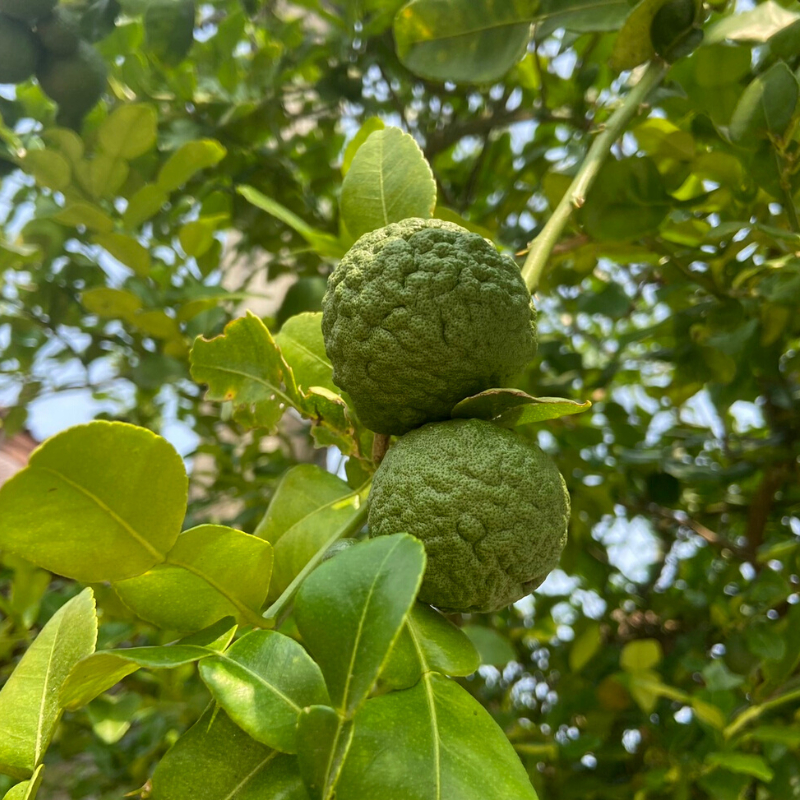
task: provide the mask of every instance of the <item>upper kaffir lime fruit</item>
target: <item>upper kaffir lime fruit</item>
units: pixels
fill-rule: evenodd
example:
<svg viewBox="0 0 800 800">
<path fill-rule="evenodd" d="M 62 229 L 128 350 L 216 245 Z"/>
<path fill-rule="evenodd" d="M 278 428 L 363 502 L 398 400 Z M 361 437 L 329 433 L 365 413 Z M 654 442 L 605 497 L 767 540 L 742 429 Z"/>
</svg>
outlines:
<svg viewBox="0 0 800 800">
<path fill-rule="evenodd" d="M 107 80 L 107 70 L 105 62 L 99 53 L 88 43 L 81 41 L 73 54 L 63 57 L 50 54 L 42 62 L 37 72 L 37 77 L 43 91 L 59 105 L 58 124 L 75 128 L 79 127 L 81 120 L 102 96 Z"/>
<path fill-rule="evenodd" d="M 39 47 L 29 28 L 23 23 L 0 14 L 0 84 L 14 84 L 23 82 L 32 76 L 36 68 L 40 55 Z"/>
<path fill-rule="evenodd" d="M 515 261 L 499 253 L 489 241 L 454 224 L 438 220 L 408 219 L 361 236 L 330 276 L 323 304 L 323 330 L 326 350 L 333 366 L 333 381 L 349 394 L 360 420 L 373 431 L 386 434 L 402 434 L 425 423 L 449 418 L 452 408 L 463 398 L 503 384 L 529 362 L 536 354 L 536 316 L 527 290 Z"/>
<path fill-rule="evenodd" d="M 37 23 L 36 30 L 37 37 L 46 51 L 54 56 L 66 57 L 72 55 L 78 50 L 80 43 L 80 25 L 78 17 L 68 10 L 58 6 L 52 13 Z"/>
<path fill-rule="evenodd" d="M 52 11 L 57 4 L 58 0 L 0 0 L 0 13 L 28 22 L 32 22 L 45 16 Z"/>
<path fill-rule="evenodd" d="M 423 541 L 427 554 L 427 567 L 418 599 L 447 611 L 491 612 L 516 601 L 537 588 L 556 565 L 566 542 L 570 503 L 565 484 L 553 460 L 537 446 L 508 430 L 485 421 L 472 419 L 429 424 L 405 435 L 390 449 L 374 476 L 368 527 L 372 537 L 405 532 Z"/>
</svg>

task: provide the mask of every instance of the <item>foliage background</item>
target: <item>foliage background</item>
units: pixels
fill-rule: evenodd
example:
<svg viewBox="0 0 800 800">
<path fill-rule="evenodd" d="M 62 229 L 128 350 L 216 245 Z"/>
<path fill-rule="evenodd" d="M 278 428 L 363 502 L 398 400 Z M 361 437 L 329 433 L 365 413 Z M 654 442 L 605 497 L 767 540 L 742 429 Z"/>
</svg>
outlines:
<svg viewBox="0 0 800 800">
<path fill-rule="evenodd" d="M 800 480 L 800 235 L 793 206 L 800 186 L 797 96 L 784 89 L 760 118 L 742 99 L 750 83 L 781 59 L 793 73 L 800 69 L 800 4 L 770 1 L 708 4 L 705 44 L 673 67 L 667 81 L 624 137 L 574 226 L 559 245 L 537 297 L 542 333 L 540 357 L 519 385 L 531 393 L 593 400 L 592 412 L 548 423 L 537 434 L 566 477 L 574 503 L 569 545 L 561 564 L 537 594 L 504 613 L 462 620 L 482 645 L 485 665 L 464 684 L 505 727 L 543 798 L 800 798 L 800 679 Z M 110 66 L 112 94 L 87 119 L 82 142 L 94 165 L 65 174 L 58 161 L 35 153 L 73 146 L 48 136 L 55 112 L 34 82 L 0 90 L 0 220 L 0 349 L 6 435 L 28 424 L 46 435 L 83 414 L 133 422 L 171 436 L 194 467 L 190 522 L 220 522 L 252 532 L 286 468 L 309 459 L 339 469 L 336 452 L 313 451 L 306 426 L 288 414 L 277 435 L 247 431 L 203 398 L 188 372 L 188 346 L 197 334 L 213 335 L 245 308 L 264 308 L 262 294 L 297 278 L 297 287 L 267 321 L 274 331 L 293 313 L 318 308 L 320 287 L 332 264 L 344 149 L 364 121 L 376 116 L 413 134 L 434 168 L 442 216 L 461 215 L 510 252 L 522 252 L 549 215 L 624 85 L 609 65 L 623 3 L 599 3 L 600 23 L 564 2 L 565 16 L 541 27 L 528 53 L 502 80 L 492 85 L 442 84 L 414 76 L 398 60 L 390 26 L 401 1 L 201 3 L 190 57 L 172 65 L 144 37 L 140 2 L 97 0 L 96 45 Z M 130 677 L 121 693 L 66 717 L 49 757 L 43 793 L 46 798 L 115 798 L 144 784 L 158 758 L 201 713 L 208 698 L 192 667 Z M 0 670 L 5 677 L 41 625 L 80 588 L 6 555 L 1 564 Z M 156 109 L 154 134 L 124 154 L 125 176 L 103 166 L 97 132 L 113 106 L 134 100 Z M 64 216 L 73 180 L 103 214 L 120 221 L 153 256 L 145 265 L 127 250 L 121 262 L 100 244 L 104 219 Z M 165 642 L 172 637 L 138 621 L 104 587 L 96 587 L 103 612 L 99 647 Z M 191 153 L 189 174 L 148 208 L 141 190 L 175 152 Z M 236 194 L 239 185 L 249 184 L 330 238 L 306 237 Z"/>
</svg>

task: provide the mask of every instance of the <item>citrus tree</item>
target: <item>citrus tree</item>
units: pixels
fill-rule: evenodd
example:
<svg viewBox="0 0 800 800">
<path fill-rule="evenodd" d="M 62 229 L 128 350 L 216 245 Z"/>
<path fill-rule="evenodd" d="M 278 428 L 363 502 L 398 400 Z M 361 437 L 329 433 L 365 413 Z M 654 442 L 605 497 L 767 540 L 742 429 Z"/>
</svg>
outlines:
<svg viewBox="0 0 800 800">
<path fill-rule="evenodd" d="M 792 0 L 732 3 L 718 0 L 214 0 L 0 0 L 0 391 L 4 442 L 26 427 L 51 435 L 0 492 L 0 785 L 8 800 L 137 796 L 159 800 L 606 798 L 637 800 L 800 798 L 800 228 L 800 5 Z"/>
</svg>

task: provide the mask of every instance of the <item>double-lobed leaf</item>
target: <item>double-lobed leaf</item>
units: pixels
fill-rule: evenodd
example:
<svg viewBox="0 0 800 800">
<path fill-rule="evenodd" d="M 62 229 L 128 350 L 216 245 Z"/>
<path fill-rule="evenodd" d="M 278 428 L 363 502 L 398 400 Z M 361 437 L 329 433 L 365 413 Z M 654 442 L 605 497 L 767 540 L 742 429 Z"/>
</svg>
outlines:
<svg viewBox="0 0 800 800">
<path fill-rule="evenodd" d="M 333 706 L 343 718 L 352 716 L 368 696 L 374 685 L 415 599 L 425 567 L 425 554 L 422 542 L 405 534 L 396 534 L 362 543 L 321 564 L 304 582 L 297 596 L 295 607 L 296 623 L 306 645 L 323 672 Z"/>
<path fill-rule="evenodd" d="M 353 726 L 352 722 L 343 723 L 336 711 L 326 706 L 312 706 L 302 710 L 298 721 L 297 734 L 299 768 L 311 800 L 328 800 L 337 780 L 352 737 Z"/>
<path fill-rule="evenodd" d="M 125 605 L 142 618 L 164 629 L 180 631 L 198 631 L 227 616 L 232 616 L 242 623 L 261 624 L 259 610 L 266 598 L 272 570 L 273 550 L 269 543 L 258 537 L 228 527 L 216 525 L 201 525 L 186 531 L 179 536 L 174 546 L 166 555 L 165 562 L 136 577 L 113 583 L 114 589 Z"/>
<path fill-rule="evenodd" d="M 318 550 L 345 524 L 358 512 L 358 494 L 353 492 L 344 481 L 315 465 L 301 464 L 285 472 L 265 515 L 254 533 L 270 542 L 275 550 L 275 566 L 269 592 L 270 599 L 275 599 L 283 592 Z"/>
<path fill-rule="evenodd" d="M 299 713 L 307 706 L 328 704 L 329 698 L 320 669 L 298 642 L 276 631 L 255 631 L 240 639 L 226 651 L 206 659 L 200 665 L 200 674 L 214 698 L 234 722 L 257 741 L 286 753 L 296 753 L 296 731 Z"/>
<path fill-rule="evenodd" d="M 224 618 L 212 626 L 174 644 L 159 646 L 136 647 L 96 652 L 84 658 L 75 665 L 60 689 L 60 703 L 66 710 L 75 710 L 85 705 L 140 668 L 153 669 L 173 669 L 213 655 L 229 646 L 237 627 L 231 618 Z"/>
<path fill-rule="evenodd" d="M 429 672 L 412 688 L 370 699 L 355 717 L 353 736 L 336 789 L 336 800 L 360 800 L 377 797 L 387 800 L 440 800 L 445 797 L 463 800 L 536 800 L 537 796 L 526 772 L 508 739 L 486 710 L 467 692 L 451 680 L 435 672 Z"/>
<path fill-rule="evenodd" d="M 533 397 L 520 390 L 505 388 L 487 390 L 459 402 L 452 411 L 452 418 L 477 418 L 491 421 L 503 427 L 514 428 L 584 412 L 592 406 L 588 400 L 582 403 L 563 398 L 547 397 Z"/>
<path fill-rule="evenodd" d="M 51 618 L 22 657 L 17 666 L 0 692 L 0 772 L 22 779 L 30 779 L 39 764 L 52 738 L 62 710 L 59 700 L 59 691 L 74 665 L 94 651 L 97 635 L 97 621 L 93 591 L 87 588 L 60 608 Z"/>
<path fill-rule="evenodd" d="M 308 796 L 299 774 L 296 757 L 279 753 L 254 740 L 231 721 L 224 711 L 212 708 L 208 710 L 192 728 L 180 738 L 158 765 L 152 780 L 151 800 L 264 800 L 273 798 L 283 800 L 307 800 Z"/>
<path fill-rule="evenodd" d="M 12 787 L 4 796 L 3 800 L 35 800 L 42 781 L 44 769 L 44 765 L 39 765 L 30 779 L 19 783 Z"/>
<path fill-rule="evenodd" d="M 430 606 L 418 602 L 413 605 L 402 630 L 381 673 L 381 684 L 394 689 L 406 689 L 416 684 L 425 673 L 433 671 L 452 676 L 466 676 L 475 672 L 481 662 L 477 650 L 467 635 Z"/>
<path fill-rule="evenodd" d="M 119 580 L 137 576 L 164 560 L 178 537 L 187 501 L 187 477 L 181 457 L 167 441 L 147 430 L 123 423 L 96 421 L 69 429 L 48 440 L 32 454 L 28 466 L 0 488 L 0 547 L 20 555 L 53 572 L 85 582 Z"/>
<path fill-rule="evenodd" d="M 341 209 L 343 222 L 350 235 L 356 238 L 372 231 L 408 218 L 431 218 L 436 204 L 436 186 L 433 174 L 419 146 L 411 136 L 394 127 L 372 132 L 356 152 L 342 184 Z"/>
</svg>

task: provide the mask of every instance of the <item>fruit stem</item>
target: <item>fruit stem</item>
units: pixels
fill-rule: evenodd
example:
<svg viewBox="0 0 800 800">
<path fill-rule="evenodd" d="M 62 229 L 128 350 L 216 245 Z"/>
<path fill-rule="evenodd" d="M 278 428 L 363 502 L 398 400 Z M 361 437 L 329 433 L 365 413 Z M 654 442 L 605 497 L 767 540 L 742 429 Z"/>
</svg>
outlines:
<svg viewBox="0 0 800 800">
<path fill-rule="evenodd" d="M 278 598 L 263 614 L 268 627 L 278 627 L 283 616 L 288 610 L 297 592 L 305 579 L 321 562 L 327 550 L 338 540 L 356 534 L 366 523 L 370 500 L 368 495 L 370 483 L 359 490 L 358 495 L 361 499 L 355 514 L 346 522 L 321 546 L 295 578 Z"/>
<path fill-rule="evenodd" d="M 626 96 L 622 104 L 607 121 L 603 130 L 598 134 L 572 183 L 541 232 L 531 244 L 521 273 L 531 294 L 536 291 L 550 256 L 574 210 L 584 205 L 587 195 L 609 155 L 614 142 L 620 137 L 646 97 L 663 79 L 669 66 L 659 59 L 649 63 L 639 81 Z"/>
<path fill-rule="evenodd" d="M 379 466 L 385 456 L 390 444 L 390 436 L 385 434 L 375 434 L 373 441 L 372 458 L 375 467 Z"/>
</svg>

